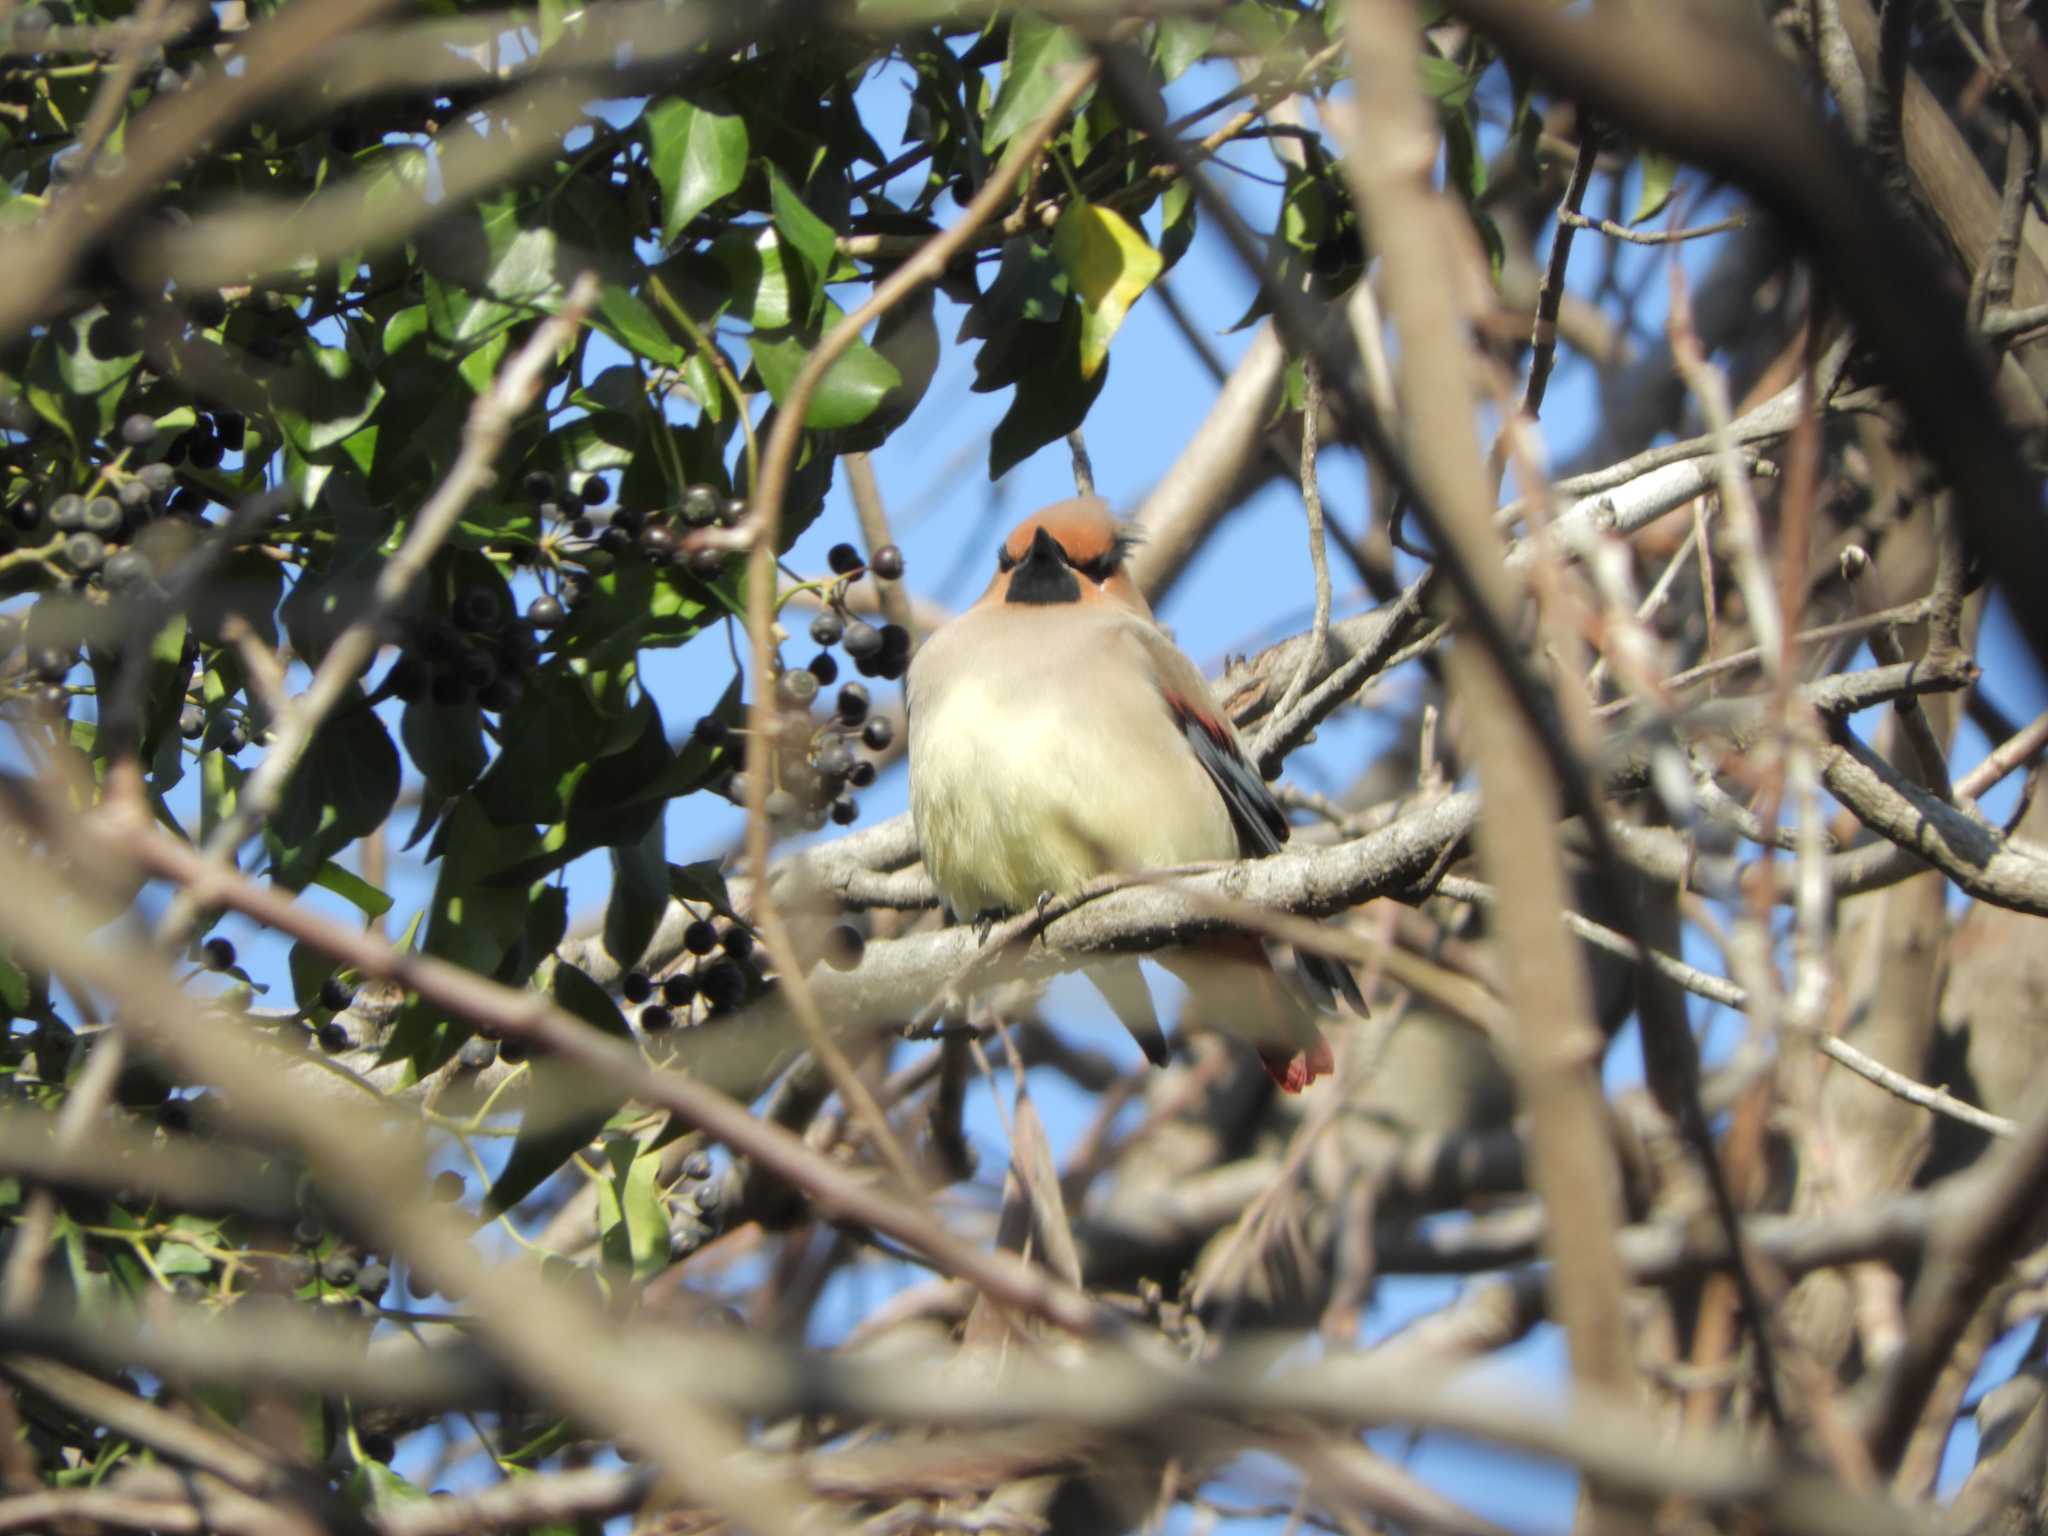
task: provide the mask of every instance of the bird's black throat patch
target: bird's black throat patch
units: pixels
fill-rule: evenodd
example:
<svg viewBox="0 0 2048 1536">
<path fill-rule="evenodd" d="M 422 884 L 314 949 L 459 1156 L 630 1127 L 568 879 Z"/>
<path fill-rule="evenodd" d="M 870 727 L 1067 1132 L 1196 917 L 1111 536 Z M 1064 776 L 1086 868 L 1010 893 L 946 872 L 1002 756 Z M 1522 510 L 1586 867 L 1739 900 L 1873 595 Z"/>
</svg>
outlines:
<svg viewBox="0 0 2048 1536">
<path fill-rule="evenodd" d="M 1078 602 L 1080 595 L 1079 582 L 1058 542 L 1041 527 L 1024 557 L 1012 568 L 1004 599 L 1013 604 L 1052 604 Z"/>
</svg>

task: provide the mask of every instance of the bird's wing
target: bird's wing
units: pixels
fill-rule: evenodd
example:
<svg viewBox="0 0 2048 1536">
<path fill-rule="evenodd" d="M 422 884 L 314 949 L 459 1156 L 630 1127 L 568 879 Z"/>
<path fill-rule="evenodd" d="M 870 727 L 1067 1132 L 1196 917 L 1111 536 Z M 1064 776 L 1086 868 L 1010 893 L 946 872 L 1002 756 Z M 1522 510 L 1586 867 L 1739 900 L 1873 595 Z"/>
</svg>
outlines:
<svg viewBox="0 0 2048 1536">
<path fill-rule="evenodd" d="M 1226 803 L 1243 855 L 1261 856 L 1278 851 L 1290 834 L 1284 811 L 1214 703 L 1204 682 L 1190 660 L 1156 629 L 1145 640 L 1163 696 L 1188 745 Z"/>
<path fill-rule="evenodd" d="M 1216 708 L 1205 683 L 1192 664 L 1162 633 L 1147 642 L 1167 704 L 1194 754 L 1224 798 L 1244 856 L 1264 856 L 1279 851 L 1291 832 L 1285 813 L 1231 727 Z M 1329 1009 L 1340 999 L 1362 1015 L 1367 1008 L 1350 969 L 1335 960 L 1304 950 L 1295 951 L 1296 970 L 1320 1008 Z"/>
</svg>

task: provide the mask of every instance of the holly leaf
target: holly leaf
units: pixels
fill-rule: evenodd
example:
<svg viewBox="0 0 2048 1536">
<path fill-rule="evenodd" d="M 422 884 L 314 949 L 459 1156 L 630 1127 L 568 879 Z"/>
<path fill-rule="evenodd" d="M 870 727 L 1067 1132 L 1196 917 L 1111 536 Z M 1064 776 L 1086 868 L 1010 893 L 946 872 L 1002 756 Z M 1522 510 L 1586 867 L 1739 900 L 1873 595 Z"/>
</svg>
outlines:
<svg viewBox="0 0 2048 1536">
<path fill-rule="evenodd" d="M 1054 231 L 1053 250 L 1083 308 L 1079 358 L 1082 378 L 1091 380 L 1102 367 L 1110 343 L 1132 304 L 1163 271 L 1164 261 L 1139 231 L 1111 209 L 1076 201 L 1062 214 Z"/>
<path fill-rule="evenodd" d="M 1072 31 L 1029 12 L 1015 15 L 1011 21 L 1008 51 L 998 91 L 983 130 L 983 149 L 992 154 L 1045 113 L 1066 82 L 1067 69 L 1077 66 L 1086 55 L 1086 47 Z"/>
<path fill-rule="evenodd" d="M 1635 206 L 1628 219 L 1630 225 L 1638 224 L 1659 214 L 1668 204 L 1673 193 L 1679 166 L 1678 162 L 1669 156 L 1645 150 L 1637 156 L 1641 171 L 1641 182 Z"/>
<path fill-rule="evenodd" d="M 287 786 L 265 836 L 271 850 L 273 878 L 295 891 L 314 879 L 333 855 L 378 828 L 389 816 L 400 789 L 401 770 L 399 754 L 380 718 L 367 706 L 359 689 L 352 689 L 309 744 Z"/>
<path fill-rule="evenodd" d="M 744 177 L 749 151 L 749 137 L 743 117 L 723 114 L 678 97 L 654 103 L 643 118 L 648 135 L 651 167 L 661 192 L 662 244 L 669 245 L 697 214 L 738 189 Z"/>
<path fill-rule="evenodd" d="M 855 425 L 867 419 L 903 380 L 897 368 L 864 340 L 856 338 L 824 374 L 805 409 L 804 425 L 821 430 Z M 788 332 L 755 332 L 747 340 L 756 368 L 772 399 L 779 405 L 787 399 L 815 344 Z M 828 310 L 828 318 L 836 316 L 836 307 Z"/>
</svg>

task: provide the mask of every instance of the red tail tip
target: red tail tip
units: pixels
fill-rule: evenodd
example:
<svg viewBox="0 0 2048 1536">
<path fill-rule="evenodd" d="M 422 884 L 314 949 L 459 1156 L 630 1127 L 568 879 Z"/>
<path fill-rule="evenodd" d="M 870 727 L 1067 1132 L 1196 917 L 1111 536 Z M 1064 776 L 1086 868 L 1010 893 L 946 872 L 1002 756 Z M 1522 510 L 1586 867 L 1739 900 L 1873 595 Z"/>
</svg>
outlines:
<svg viewBox="0 0 2048 1536">
<path fill-rule="evenodd" d="M 1319 1037 L 1311 1047 L 1283 1055 L 1277 1050 L 1260 1049 L 1259 1056 L 1262 1066 L 1282 1091 L 1292 1094 L 1302 1092 L 1321 1076 L 1333 1074 L 1335 1069 L 1334 1054 L 1327 1039 Z"/>
</svg>

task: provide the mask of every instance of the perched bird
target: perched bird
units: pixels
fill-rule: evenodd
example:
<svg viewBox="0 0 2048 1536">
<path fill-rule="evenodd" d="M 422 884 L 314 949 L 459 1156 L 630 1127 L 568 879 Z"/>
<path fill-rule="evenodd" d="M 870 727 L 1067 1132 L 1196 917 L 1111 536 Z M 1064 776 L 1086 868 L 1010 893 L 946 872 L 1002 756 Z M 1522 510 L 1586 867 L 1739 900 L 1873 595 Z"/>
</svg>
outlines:
<svg viewBox="0 0 2048 1536">
<path fill-rule="evenodd" d="M 1288 836 L 1287 819 L 1194 665 L 1161 630 L 1123 564 L 1132 541 L 1098 498 L 1080 498 L 1048 506 L 1012 531 L 998 554 L 993 581 L 975 605 L 931 635 L 910 665 L 907 691 L 912 812 L 927 868 L 947 905 L 964 920 L 1018 912 L 1105 874 L 1273 853 Z M 1334 1068 L 1332 1054 L 1307 1002 L 1280 982 L 1258 940 L 1237 937 L 1159 958 L 1198 990 L 1208 1012 L 1250 1041 L 1278 1085 L 1295 1092 Z M 1135 960 L 1106 958 L 1086 970 L 1155 1065 L 1166 1061 L 1166 1046 Z M 1341 965 L 1303 953 L 1296 969 L 1308 985 L 1364 1009 L 1355 983 Z"/>
</svg>

